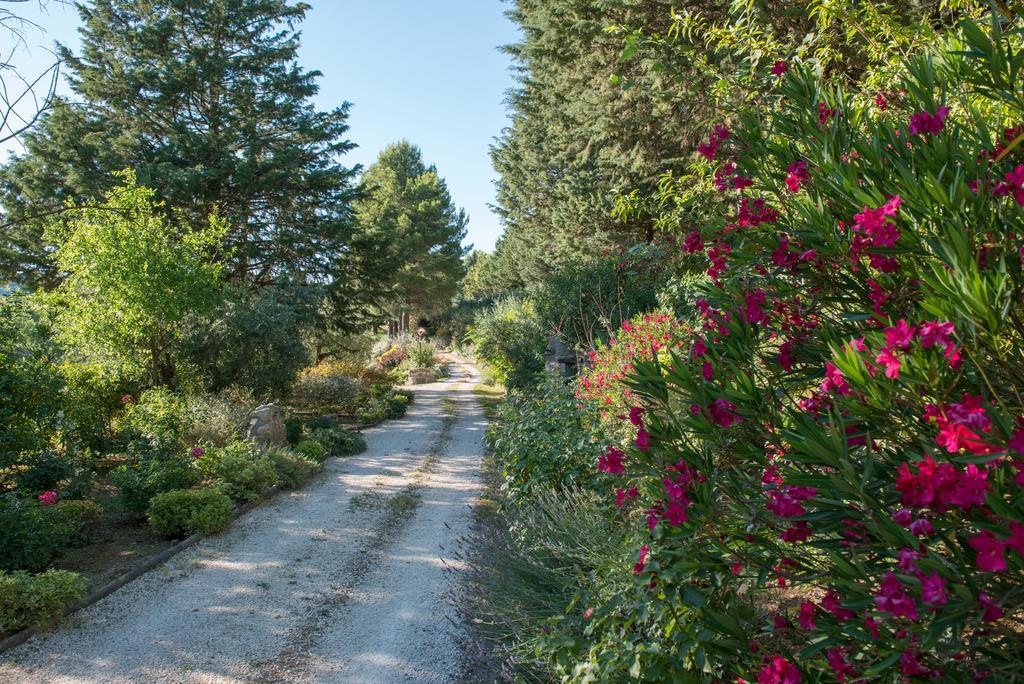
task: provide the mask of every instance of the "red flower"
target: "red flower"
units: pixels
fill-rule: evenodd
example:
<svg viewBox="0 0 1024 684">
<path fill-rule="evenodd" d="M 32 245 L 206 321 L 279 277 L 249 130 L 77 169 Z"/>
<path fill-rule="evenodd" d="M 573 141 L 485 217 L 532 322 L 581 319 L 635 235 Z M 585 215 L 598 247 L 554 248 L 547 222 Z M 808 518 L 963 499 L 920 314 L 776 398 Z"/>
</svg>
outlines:
<svg viewBox="0 0 1024 684">
<path fill-rule="evenodd" d="M 834 589 L 830 588 L 822 599 L 821 604 L 822 609 L 828 612 L 841 621 L 847 621 L 852 619 L 856 615 L 854 611 L 850 609 L 842 607 L 839 595 Z"/>
<path fill-rule="evenodd" d="M 905 617 L 912 620 L 918 620 L 918 615 L 916 602 L 905 587 L 901 584 L 893 573 L 888 572 L 874 596 L 876 605 L 879 610 L 890 613 L 895 617 Z"/>
<path fill-rule="evenodd" d="M 802 628 L 808 630 L 816 630 L 816 625 L 814 621 L 815 604 L 809 601 L 806 601 L 801 604 L 799 613 L 798 620 Z"/>
<path fill-rule="evenodd" d="M 806 183 L 810 178 L 807 172 L 807 162 L 803 160 L 798 160 L 789 165 L 787 169 L 788 174 L 786 178 L 786 185 L 790 192 L 794 193 L 798 192 L 802 184 Z"/>
<path fill-rule="evenodd" d="M 777 77 L 781 76 L 789 70 L 789 65 L 786 61 L 782 60 L 777 60 L 774 64 L 771 70 L 771 74 Z"/>
<path fill-rule="evenodd" d="M 683 251 L 687 253 L 696 253 L 704 250 L 704 246 L 703 241 L 699 232 L 695 230 L 692 230 L 683 242 Z"/>
<path fill-rule="evenodd" d="M 642 427 L 638 429 L 635 441 L 635 445 L 641 452 L 646 453 L 650 450 L 650 434 Z"/>
<path fill-rule="evenodd" d="M 848 676 L 854 673 L 854 667 L 846 661 L 846 655 L 844 647 L 836 647 L 826 651 L 826 658 L 829 665 L 839 682 L 844 682 Z"/>
<path fill-rule="evenodd" d="M 1004 611 L 998 605 L 991 601 L 985 592 L 979 593 L 979 605 L 983 610 L 982 621 L 987 622 L 993 622 L 1003 617 Z"/>
<path fill-rule="evenodd" d="M 759 672 L 757 676 L 758 684 L 800 684 L 802 677 L 799 669 L 780 655 L 776 654 L 770 660 Z"/>
<path fill-rule="evenodd" d="M 889 349 L 885 349 L 878 354 L 875 360 L 885 368 L 885 376 L 890 379 L 894 379 L 898 378 L 901 365 L 899 358 Z"/>
<path fill-rule="evenodd" d="M 1014 169 L 1006 173 L 1004 177 L 1004 181 L 996 185 L 993 189 L 993 194 L 997 196 L 1004 196 L 1012 194 L 1019 206 L 1024 206 L 1024 165 L 1019 165 Z"/>
<path fill-rule="evenodd" d="M 976 564 L 979 569 L 986 572 L 1001 572 L 1007 569 L 1005 554 L 1006 544 L 989 531 L 986 530 L 968 540 L 969 545 L 977 552 L 976 559 Z"/>
<path fill-rule="evenodd" d="M 942 605 L 948 602 L 946 594 L 946 580 L 939 576 L 937 572 L 933 571 L 930 576 L 921 576 L 922 590 L 922 601 L 929 604 L 936 605 Z"/>
<path fill-rule="evenodd" d="M 734 413 L 735 405 L 723 399 L 718 398 L 707 408 L 713 422 L 720 427 L 727 428 L 735 424 L 742 422 L 742 418 Z"/>
<path fill-rule="evenodd" d="M 639 495 L 637 487 L 633 486 L 628 489 L 616 488 L 615 493 L 617 507 L 622 508 L 626 499 L 630 500 L 638 498 Z"/>
<path fill-rule="evenodd" d="M 640 547 L 639 561 L 634 566 L 634 574 L 641 574 L 644 569 L 649 550 L 649 546 L 645 544 Z"/>
<path fill-rule="evenodd" d="M 937 135 L 944 129 L 944 122 L 949 113 L 949 108 L 944 106 L 940 106 L 934 114 L 925 111 L 919 112 L 911 116 L 909 124 L 909 133 L 912 135 L 924 135 L 926 134 Z"/>
<path fill-rule="evenodd" d="M 50 506 L 54 505 L 58 502 L 59 496 L 57 492 L 52 490 L 43 492 L 38 498 L 42 506 Z"/>
<path fill-rule="evenodd" d="M 599 471 L 611 474 L 624 474 L 623 458 L 625 454 L 620 450 L 610 446 L 605 449 L 604 453 L 599 456 Z"/>
</svg>

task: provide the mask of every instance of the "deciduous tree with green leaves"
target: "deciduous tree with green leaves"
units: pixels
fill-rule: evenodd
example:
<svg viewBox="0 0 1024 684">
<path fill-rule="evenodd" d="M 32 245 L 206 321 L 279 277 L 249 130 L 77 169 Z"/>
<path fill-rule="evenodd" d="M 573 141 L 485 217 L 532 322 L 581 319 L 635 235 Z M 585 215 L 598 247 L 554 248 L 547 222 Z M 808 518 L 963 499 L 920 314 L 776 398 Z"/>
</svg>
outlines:
<svg viewBox="0 0 1024 684">
<path fill-rule="evenodd" d="M 65 278 L 53 294 L 58 338 L 74 353 L 96 362 L 116 367 L 122 374 L 140 376 L 151 386 L 173 386 L 176 380 L 172 352 L 183 333 L 182 324 L 188 316 L 209 310 L 217 301 L 224 266 L 215 259 L 229 230 L 224 220 L 212 214 L 204 228 L 192 229 L 184 217 L 169 221 L 151 189 L 138 185 L 133 171 L 117 173 L 124 184 L 105 193 L 102 203 L 79 206 L 69 202 L 70 221 L 53 222 L 47 230 L 47 238 L 60 245 L 52 257 Z"/>
</svg>

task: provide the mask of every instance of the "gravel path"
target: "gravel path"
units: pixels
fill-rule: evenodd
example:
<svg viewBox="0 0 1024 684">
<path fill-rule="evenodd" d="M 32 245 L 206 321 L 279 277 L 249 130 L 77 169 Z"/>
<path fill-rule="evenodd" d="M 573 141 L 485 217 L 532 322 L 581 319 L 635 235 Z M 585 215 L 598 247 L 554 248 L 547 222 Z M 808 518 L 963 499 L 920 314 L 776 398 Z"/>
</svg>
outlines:
<svg viewBox="0 0 1024 684">
<path fill-rule="evenodd" d="M 59 629 L 36 637 L 0 658 L 0 682 L 445 682 L 457 680 L 460 658 L 454 611 L 446 600 L 457 581 L 459 565 L 449 560 L 457 538 L 467 532 L 472 514 L 469 505 L 479 491 L 484 416 L 470 389 L 478 377 L 470 366 L 453 363 L 453 377 L 446 382 L 419 386 L 406 418 L 365 431 L 369 451 L 353 458 L 328 460 L 323 473 L 299 492 L 282 494 L 238 520 L 228 532 L 206 540 L 70 619 Z"/>
</svg>

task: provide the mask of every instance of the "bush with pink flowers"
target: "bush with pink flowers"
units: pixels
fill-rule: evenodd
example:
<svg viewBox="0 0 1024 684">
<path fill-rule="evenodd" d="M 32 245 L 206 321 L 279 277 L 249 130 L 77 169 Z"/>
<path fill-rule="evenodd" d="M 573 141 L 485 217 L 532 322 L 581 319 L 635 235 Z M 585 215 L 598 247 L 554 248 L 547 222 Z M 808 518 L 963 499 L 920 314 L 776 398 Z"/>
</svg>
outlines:
<svg viewBox="0 0 1024 684">
<path fill-rule="evenodd" d="M 765 77 L 772 93 L 712 132 L 700 151 L 716 168 L 751 182 L 718 184 L 720 213 L 697 220 L 687 244 L 707 257 L 707 282 L 698 305 L 700 320 L 680 348 L 636 362 L 626 386 L 638 408 L 625 416 L 636 437 L 630 449 L 594 453 L 594 465 L 607 474 L 609 492 L 636 492 L 618 503 L 637 531 L 634 598 L 597 607 L 583 637 L 569 646 L 589 678 L 606 681 L 641 671 L 650 681 L 1010 681 L 1018 676 L 1024 653 L 1024 423 L 1024 316 L 1024 157 L 1021 40 L 995 22 L 988 29 L 969 23 L 946 45 L 909 63 L 896 101 L 863 97 L 825 84 L 815 69 L 795 61 Z"/>
</svg>

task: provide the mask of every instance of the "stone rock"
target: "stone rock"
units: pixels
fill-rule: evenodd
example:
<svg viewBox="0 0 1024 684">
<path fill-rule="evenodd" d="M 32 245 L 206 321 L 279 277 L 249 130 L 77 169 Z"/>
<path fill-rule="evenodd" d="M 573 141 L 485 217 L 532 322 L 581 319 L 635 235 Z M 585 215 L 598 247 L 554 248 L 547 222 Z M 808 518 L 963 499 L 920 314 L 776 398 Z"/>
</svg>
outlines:
<svg viewBox="0 0 1024 684">
<path fill-rule="evenodd" d="M 437 380 L 434 370 L 430 368 L 414 368 L 409 370 L 409 384 L 414 385 L 432 383 Z"/>
<path fill-rule="evenodd" d="M 566 345 L 556 334 L 549 337 L 547 347 L 545 351 L 545 370 L 551 373 L 556 373 L 566 377 L 573 377 L 577 374 L 579 361 L 577 353 Z"/>
<path fill-rule="evenodd" d="M 267 404 L 258 407 L 250 413 L 250 424 L 248 429 L 247 438 L 251 440 L 269 445 L 283 445 L 286 441 L 286 431 L 283 412 L 280 407 L 274 404 Z"/>
</svg>

